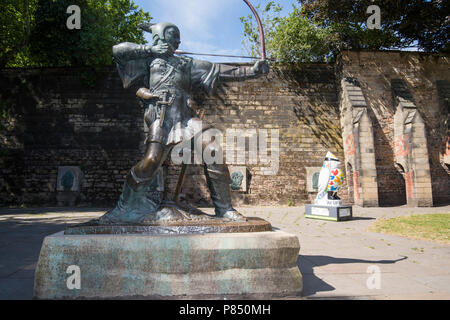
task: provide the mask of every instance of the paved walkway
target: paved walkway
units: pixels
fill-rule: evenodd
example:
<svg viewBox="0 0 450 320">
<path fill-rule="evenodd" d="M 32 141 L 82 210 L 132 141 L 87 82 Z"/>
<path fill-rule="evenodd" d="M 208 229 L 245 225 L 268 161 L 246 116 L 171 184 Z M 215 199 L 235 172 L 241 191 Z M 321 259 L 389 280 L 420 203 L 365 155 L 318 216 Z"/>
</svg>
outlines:
<svg viewBox="0 0 450 320">
<path fill-rule="evenodd" d="M 450 299 L 450 246 L 429 241 L 412 239 L 397 236 L 368 232 L 367 227 L 377 219 L 413 214 L 438 213 L 450 213 L 450 206 L 430 208 L 408 208 L 404 207 L 386 208 L 364 208 L 354 207 L 354 219 L 346 222 L 336 222 L 308 219 L 304 218 L 304 207 L 276 208 L 272 207 L 258 208 L 244 207 L 239 210 L 248 216 L 258 216 L 270 221 L 274 227 L 298 235 L 301 247 L 298 263 L 303 276 L 304 286 L 304 297 L 308 299 L 333 299 L 337 298 L 364 299 Z M 105 211 L 101 209 L 71 209 L 51 208 L 29 209 L 0 209 L 0 299 L 32 299 L 34 272 L 43 238 L 47 235 L 63 230 L 67 225 L 83 222 L 102 215 Z M 379 288 L 372 288 L 378 283 L 369 280 L 373 287 L 367 285 L 368 278 L 375 279 L 376 275 L 367 272 L 380 270 Z"/>
</svg>

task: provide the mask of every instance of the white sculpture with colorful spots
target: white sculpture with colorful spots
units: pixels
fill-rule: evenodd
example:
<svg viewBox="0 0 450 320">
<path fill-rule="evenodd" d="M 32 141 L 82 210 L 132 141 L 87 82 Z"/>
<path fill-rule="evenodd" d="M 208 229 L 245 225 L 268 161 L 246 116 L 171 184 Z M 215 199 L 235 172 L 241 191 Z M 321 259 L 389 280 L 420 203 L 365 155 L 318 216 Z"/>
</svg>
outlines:
<svg viewBox="0 0 450 320">
<path fill-rule="evenodd" d="M 322 168 L 319 175 L 318 184 L 318 192 L 317 196 L 315 200 L 315 204 L 320 205 L 333 205 L 338 206 L 342 204 L 341 200 L 337 195 L 337 191 L 338 191 L 343 182 L 343 173 L 340 168 L 340 162 L 336 156 L 333 153 L 329 152 L 326 155 Z"/>
</svg>

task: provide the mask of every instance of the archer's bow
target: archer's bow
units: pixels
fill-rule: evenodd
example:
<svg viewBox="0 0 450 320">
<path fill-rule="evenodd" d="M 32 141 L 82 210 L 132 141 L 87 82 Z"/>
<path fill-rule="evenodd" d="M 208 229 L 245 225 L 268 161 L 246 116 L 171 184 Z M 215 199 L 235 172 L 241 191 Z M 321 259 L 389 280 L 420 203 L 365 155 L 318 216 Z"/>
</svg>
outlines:
<svg viewBox="0 0 450 320">
<path fill-rule="evenodd" d="M 263 27 L 262 23 L 259 16 L 257 12 L 250 2 L 247 0 L 243 0 L 251 10 L 256 19 L 259 28 L 260 40 L 260 45 L 261 55 L 260 59 L 265 60 L 266 60 L 265 39 Z M 185 52 L 180 50 L 176 50 L 174 54 L 190 54 L 197 55 L 220 56 L 234 57 L 247 58 L 256 58 L 258 57 L 240 56 L 223 55 L 215 54 L 197 53 L 189 52 Z M 151 33 L 151 26 L 155 24 L 152 23 L 143 23 L 138 26 L 143 30 Z M 273 60 L 275 59 L 270 59 Z"/>
<path fill-rule="evenodd" d="M 259 27 L 260 39 L 260 45 L 261 55 L 261 59 L 265 60 L 266 59 L 265 40 L 263 27 L 259 16 L 256 10 L 255 9 L 248 0 L 243 0 L 249 7 L 253 13 L 257 21 Z"/>
</svg>

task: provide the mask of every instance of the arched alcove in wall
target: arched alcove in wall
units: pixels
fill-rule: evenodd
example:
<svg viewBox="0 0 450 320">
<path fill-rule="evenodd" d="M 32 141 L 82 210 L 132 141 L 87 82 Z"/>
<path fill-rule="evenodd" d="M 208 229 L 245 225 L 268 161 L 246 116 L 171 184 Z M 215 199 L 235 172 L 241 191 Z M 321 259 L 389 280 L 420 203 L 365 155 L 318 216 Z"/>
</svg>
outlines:
<svg viewBox="0 0 450 320">
<path fill-rule="evenodd" d="M 348 161 L 346 164 L 347 179 L 348 191 L 349 197 L 348 195 L 349 201 L 351 204 L 355 203 L 354 194 L 355 194 L 354 191 L 353 170 L 352 166 Z"/>
<path fill-rule="evenodd" d="M 397 172 L 392 172 L 390 178 L 392 181 L 396 181 L 396 183 L 392 183 L 392 188 L 391 192 L 394 193 L 389 197 L 380 197 L 379 202 L 380 200 L 380 206 L 399 206 L 407 204 L 406 191 L 405 176 L 405 170 L 403 165 L 399 163 L 394 163 L 394 166 Z"/>
</svg>

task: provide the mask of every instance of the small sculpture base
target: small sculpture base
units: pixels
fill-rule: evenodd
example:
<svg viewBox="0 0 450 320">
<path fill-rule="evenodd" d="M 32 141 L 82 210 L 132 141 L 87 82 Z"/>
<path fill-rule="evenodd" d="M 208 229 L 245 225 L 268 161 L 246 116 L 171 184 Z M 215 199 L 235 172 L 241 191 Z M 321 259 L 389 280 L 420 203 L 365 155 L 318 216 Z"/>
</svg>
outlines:
<svg viewBox="0 0 450 320">
<path fill-rule="evenodd" d="M 35 275 L 34 299 L 204 299 L 271 298 L 300 296 L 302 291 L 302 276 L 297 264 L 300 246 L 297 236 L 278 230 L 273 231 L 259 232 L 188 234 L 169 235 L 165 234 L 148 235 L 144 234 L 101 234 L 67 235 L 63 231 L 46 237 L 43 243 Z"/>
<path fill-rule="evenodd" d="M 306 204 L 305 209 L 305 217 L 308 218 L 318 219 L 325 220 L 337 221 L 352 220 L 352 206 L 338 205 L 333 206 L 331 205 Z"/>
</svg>

